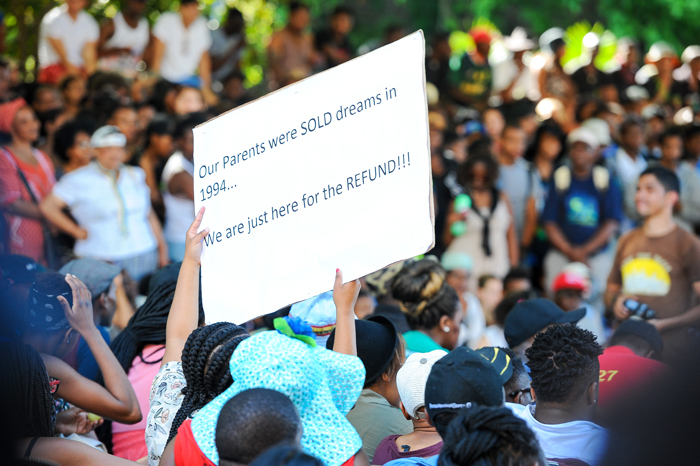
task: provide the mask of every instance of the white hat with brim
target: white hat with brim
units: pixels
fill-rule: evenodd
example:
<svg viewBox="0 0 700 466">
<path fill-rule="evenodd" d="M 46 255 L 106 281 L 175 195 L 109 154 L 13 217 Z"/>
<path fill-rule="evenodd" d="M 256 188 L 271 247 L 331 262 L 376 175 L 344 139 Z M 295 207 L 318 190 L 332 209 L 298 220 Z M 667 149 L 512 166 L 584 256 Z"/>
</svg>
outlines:
<svg viewBox="0 0 700 466">
<path fill-rule="evenodd" d="M 581 142 L 585 143 L 595 150 L 599 147 L 599 141 L 597 136 L 589 129 L 585 127 L 579 127 L 570 132 L 568 136 L 567 141 L 570 146 L 577 142 Z"/>
<path fill-rule="evenodd" d="M 118 147 L 122 147 L 126 146 L 126 137 L 117 126 L 108 125 L 100 128 L 93 133 L 90 143 L 93 148 Z"/>
</svg>

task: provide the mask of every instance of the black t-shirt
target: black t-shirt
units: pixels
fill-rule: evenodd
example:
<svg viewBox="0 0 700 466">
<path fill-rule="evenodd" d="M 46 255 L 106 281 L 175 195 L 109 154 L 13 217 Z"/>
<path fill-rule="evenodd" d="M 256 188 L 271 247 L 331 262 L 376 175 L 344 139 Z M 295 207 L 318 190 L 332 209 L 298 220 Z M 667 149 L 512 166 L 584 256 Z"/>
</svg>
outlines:
<svg viewBox="0 0 700 466">
<path fill-rule="evenodd" d="M 325 58 L 328 67 L 332 67 L 341 63 L 335 61 L 332 57 L 325 53 L 324 48 L 326 46 L 330 46 L 337 49 L 349 60 L 353 55 L 353 50 L 346 36 L 343 37 L 339 40 L 336 39 L 335 35 L 331 29 L 327 29 L 318 32 L 315 36 L 315 47 Z"/>
<path fill-rule="evenodd" d="M 589 96 L 597 93 L 600 87 L 613 83 L 611 77 L 607 74 L 600 70 L 596 69 L 590 74 L 586 71 L 585 67 L 581 67 L 571 75 L 572 80 L 578 89 L 578 93 L 582 96 Z"/>
</svg>

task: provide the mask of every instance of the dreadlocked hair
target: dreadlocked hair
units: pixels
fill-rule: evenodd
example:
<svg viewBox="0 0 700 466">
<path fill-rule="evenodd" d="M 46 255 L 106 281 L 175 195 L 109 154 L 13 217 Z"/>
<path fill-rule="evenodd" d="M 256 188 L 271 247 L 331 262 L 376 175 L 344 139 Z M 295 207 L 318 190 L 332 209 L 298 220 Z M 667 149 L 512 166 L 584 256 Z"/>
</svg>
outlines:
<svg viewBox="0 0 700 466">
<path fill-rule="evenodd" d="M 143 351 L 147 345 L 164 345 L 166 341 L 166 327 L 170 309 L 173 301 L 177 282 L 176 278 L 160 284 L 150 292 L 145 302 L 132 317 L 123 331 L 112 341 L 110 348 L 127 375 L 137 357 L 145 364 L 159 364 L 162 360 L 145 361 Z M 112 452 L 112 421 L 106 420 L 97 430 L 98 438 L 103 442 L 110 452 Z M 200 299 L 199 310 L 199 321 L 204 320 L 204 312 Z M 99 372 L 96 381 L 104 386 L 103 374 Z"/>
<path fill-rule="evenodd" d="M 30 346 L 19 342 L 2 342 L 0 348 L 0 400 L 3 400 L 4 410 L 0 417 L 2 425 L 2 435 L 9 435 L 15 438 L 32 437 L 52 437 L 54 433 L 55 421 L 53 400 L 51 394 L 47 370 L 39 353 Z"/>
<path fill-rule="evenodd" d="M 432 260 L 424 259 L 405 266 L 393 281 L 392 290 L 393 297 L 399 301 L 400 308 L 405 315 L 411 329 L 432 329 L 438 325 L 441 317 L 445 315 L 451 317 L 455 315 L 459 299 L 457 293 L 446 281 L 446 272 L 440 264 Z"/>
<path fill-rule="evenodd" d="M 531 385 L 534 390 L 538 401 L 563 403 L 574 400 L 583 395 L 590 385 L 599 379 L 599 365 L 598 356 L 603 353 L 603 349 L 597 342 L 596 336 L 591 332 L 578 327 L 574 324 L 553 325 L 543 332 L 537 334 L 531 347 L 525 351 L 532 380 Z"/>
<path fill-rule="evenodd" d="M 544 460 L 535 435 L 523 420 L 515 416 L 510 409 L 502 407 L 475 406 L 470 408 L 462 409 L 449 425 L 438 461 L 438 466 L 530 466 L 534 464 L 548 464 Z"/>
<path fill-rule="evenodd" d="M 189 336 L 182 353 L 182 366 L 186 384 L 182 391 L 184 398 L 181 406 L 173 420 L 168 442 L 175 436 L 181 424 L 189 417 L 192 412 L 200 409 L 208 402 L 220 394 L 232 384 L 232 379 L 229 368 L 229 362 L 234 350 L 244 340 L 250 336 L 244 328 L 234 324 L 225 322 L 221 322 L 196 329 Z"/>
</svg>

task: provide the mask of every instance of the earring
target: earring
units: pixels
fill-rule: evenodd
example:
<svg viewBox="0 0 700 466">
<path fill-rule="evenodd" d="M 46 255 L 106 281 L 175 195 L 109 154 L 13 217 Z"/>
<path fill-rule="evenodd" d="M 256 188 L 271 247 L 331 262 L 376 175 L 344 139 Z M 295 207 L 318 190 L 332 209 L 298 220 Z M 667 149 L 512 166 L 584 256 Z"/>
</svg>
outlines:
<svg viewBox="0 0 700 466">
<path fill-rule="evenodd" d="M 445 333 L 449 333 L 450 332 L 450 328 L 449 326 L 445 326 L 444 325 L 443 330 Z"/>
</svg>

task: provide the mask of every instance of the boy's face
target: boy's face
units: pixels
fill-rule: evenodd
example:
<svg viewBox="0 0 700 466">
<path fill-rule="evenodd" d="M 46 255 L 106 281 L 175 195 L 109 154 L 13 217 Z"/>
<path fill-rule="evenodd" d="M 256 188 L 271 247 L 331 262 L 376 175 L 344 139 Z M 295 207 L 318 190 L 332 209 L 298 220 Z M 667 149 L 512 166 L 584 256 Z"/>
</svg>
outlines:
<svg viewBox="0 0 700 466">
<path fill-rule="evenodd" d="M 596 152 L 593 148 L 584 142 L 578 141 L 573 143 L 570 149 L 570 157 L 575 170 L 580 171 L 586 171 L 590 170 L 595 161 Z"/>
<path fill-rule="evenodd" d="M 648 174 L 643 176 L 639 179 L 637 191 L 635 195 L 635 201 L 638 212 L 643 218 L 653 216 L 661 212 L 668 204 L 673 205 L 677 199 L 678 195 L 674 192 L 667 192 L 664 187 L 653 174 Z"/>
<path fill-rule="evenodd" d="M 583 303 L 582 291 L 574 289 L 563 289 L 558 291 L 555 295 L 555 302 L 560 308 L 566 312 L 576 310 L 582 307 Z"/>
<path fill-rule="evenodd" d="M 640 149 L 644 142 L 644 131 L 640 126 L 636 125 L 632 125 L 627 129 L 622 138 L 625 148 L 635 153 Z"/>
<path fill-rule="evenodd" d="M 526 144 L 526 137 L 525 133 L 522 129 L 511 127 L 505 127 L 501 141 L 501 145 L 503 153 L 511 158 L 516 159 L 522 156 L 525 150 Z"/>
<path fill-rule="evenodd" d="M 681 137 L 677 136 L 669 136 L 664 139 L 661 148 L 661 155 L 663 159 L 675 162 L 681 158 L 683 149 L 683 141 Z"/>
</svg>

